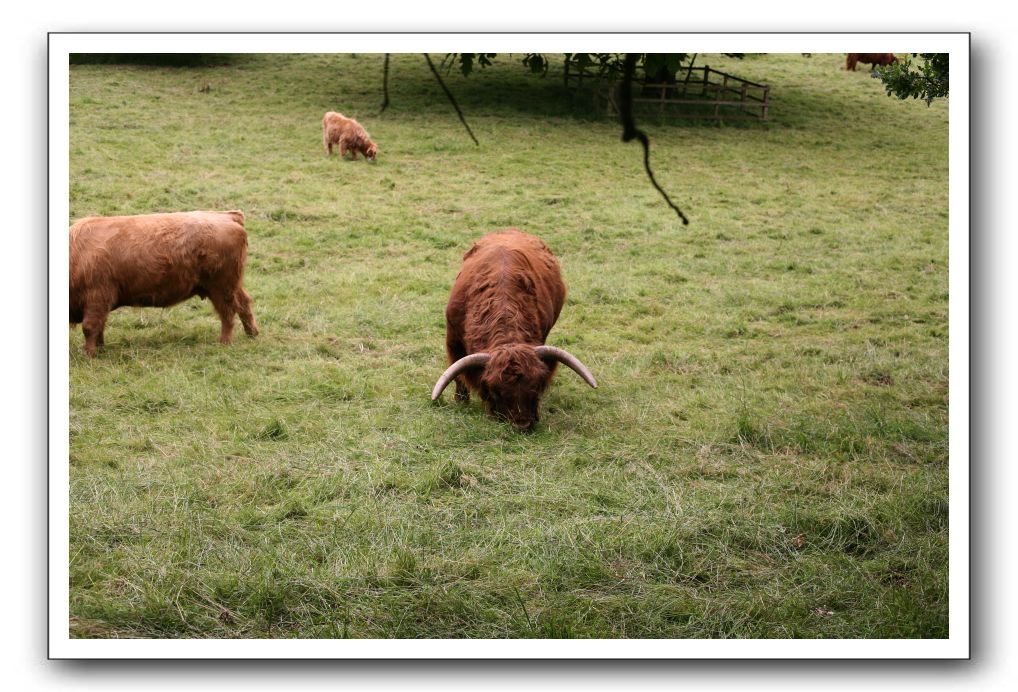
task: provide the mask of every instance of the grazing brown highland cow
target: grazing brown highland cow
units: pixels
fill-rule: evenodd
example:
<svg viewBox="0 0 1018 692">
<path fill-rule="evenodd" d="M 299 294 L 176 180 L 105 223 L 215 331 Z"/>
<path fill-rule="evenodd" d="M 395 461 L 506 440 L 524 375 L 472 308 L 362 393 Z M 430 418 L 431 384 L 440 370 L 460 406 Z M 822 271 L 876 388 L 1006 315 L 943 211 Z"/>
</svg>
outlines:
<svg viewBox="0 0 1018 692">
<path fill-rule="evenodd" d="M 507 420 L 519 431 L 530 431 L 538 420 L 539 397 L 550 383 L 559 361 L 576 371 L 591 387 L 598 387 L 589 370 L 576 358 L 564 350 L 544 345 L 564 303 L 566 291 L 555 256 L 539 238 L 512 228 L 482 237 L 465 255 L 462 267 L 455 281 L 446 309 L 446 349 L 450 366 L 439 379 L 432 392 L 432 400 L 437 399 L 451 380 L 456 379 L 456 401 L 469 401 L 469 389 L 477 392 L 490 414 Z"/>
<path fill-rule="evenodd" d="M 258 330 L 251 309 L 252 299 L 242 286 L 247 247 L 247 238 L 242 211 L 195 211 L 191 212 L 109 217 L 91 217 L 79 220 L 69 228 L 70 258 L 70 324 L 82 324 L 85 340 L 85 352 L 92 357 L 103 344 L 103 330 L 109 312 L 121 306 L 150 307 L 168 307 L 197 295 L 211 300 L 222 321 L 220 343 L 231 343 L 235 315 L 239 315 L 248 336 L 257 336 Z"/>
<path fill-rule="evenodd" d="M 871 65 L 871 69 L 876 66 L 886 66 L 898 61 L 894 53 L 882 53 L 870 54 L 847 54 L 846 65 L 846 70 L 855 71 L 857 63 L 862 63 Z"/>
<path fill-rule="evenodd" d="M 333 145 L 338 144 L 340 157 L 345 157 L 348 151 L 352 153 L 352 159 L 356 160 L 358 151 L 362 153 L 367 160 L 375 160 L 378 152 L 378 147 L 370 138 L 367 132 L 356 120 L 346 117 L 339 113 L 330 111 L 325 114 L 323 120 L 323 141 L 327 155 L 331 155 Z"/>
</svg>

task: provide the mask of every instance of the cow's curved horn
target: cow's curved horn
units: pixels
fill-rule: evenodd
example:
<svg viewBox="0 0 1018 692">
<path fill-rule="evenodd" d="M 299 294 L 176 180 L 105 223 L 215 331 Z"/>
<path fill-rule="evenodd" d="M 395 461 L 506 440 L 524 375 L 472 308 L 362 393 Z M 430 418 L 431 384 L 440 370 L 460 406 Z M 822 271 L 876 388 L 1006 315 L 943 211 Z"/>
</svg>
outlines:
<svg viewBox="0 0 1018 692">
<path fill-rule="evenodd" d="M 542 345 L 535 348 L 536 354 L 543 359 L 553 359 L 561 362 L 576 372 L 587 384 L 593 388 L 597 388 L 597 384 L 593 376 L 587 368 L 574 356 L 567 351 L 559 348 L 545 345 Z"/>
<path fill-rule="evenodd" d="M 463 357 L 458 360 L 448 367 L 438 380 L 432 391 L 432 401 L 436 400 L 449 383 L 461 372 L 468 368 L 484 365 L 492 357 L 487 353 L 475 353 Z"/>
</svg>

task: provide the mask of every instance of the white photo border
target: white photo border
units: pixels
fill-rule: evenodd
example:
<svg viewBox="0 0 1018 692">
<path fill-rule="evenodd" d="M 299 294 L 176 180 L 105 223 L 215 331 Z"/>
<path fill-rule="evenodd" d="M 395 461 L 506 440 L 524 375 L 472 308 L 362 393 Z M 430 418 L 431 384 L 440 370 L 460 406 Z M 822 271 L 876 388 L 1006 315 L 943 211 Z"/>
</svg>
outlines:
<svg viewBox="0 0 1018 692">
<path fill-rule="evenodd" d="M 49 408 L 49 581 L 48 642 L 50 659 L 727 659 L 965 659 L 970 657 L 970 316 L 970 38 L 969 33 L 480 33 L 50 33 L 49 38 Z M 73 639 L 69 631 L 69 356 L 62 318 L 67 309 L 68 281 L 65 237 L 69 216 L 69 54 L 77 53 L 259 53 L 578 52 L 673 52 L 678 38 L 686 52 L 845 53 L 849 50 L 949 53 L 953 73 L 949 106 L 949 527 L 949 637 L 945 639 L 761 640 L 642 639 L 558 640 L 405 640 Z"/>
</svg>

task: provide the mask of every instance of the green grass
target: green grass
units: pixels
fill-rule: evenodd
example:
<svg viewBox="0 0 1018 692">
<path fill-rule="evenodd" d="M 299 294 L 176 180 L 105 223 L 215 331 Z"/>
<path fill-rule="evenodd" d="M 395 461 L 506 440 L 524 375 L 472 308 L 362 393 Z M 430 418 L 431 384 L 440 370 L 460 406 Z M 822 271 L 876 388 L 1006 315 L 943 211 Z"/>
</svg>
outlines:
<svg viewBox="0 0 1018 692">
<path fill-rule="evenodd" d="M 393 56 L 390 108 L 380 116 L 380 55 L 258 55 L 203 69 L 78 64 L 71 68 L 71 215 L 120 214 L 212 208 L 245 210 L 251 245 L 246 283 L 263 334 L 222 348 L 210 304 L 195 300 L 168 310 L 118 309 L 108 321 L 105 349 L 95 361 L 83 356 L 81 330 L 70 331 L 70 633 L 80 637 L 941 637 L 948 635 L 947 107 L 889 99 L 865 72 L 846 73 L 839 55 L 757 55 L 739 62 L 710 55 L 708 64 L 772 86 L 772 123 L 722 127 L 645 119 L 657 178 L 692 219 L 684 228 L 647 182 L 638 145 L 621 143 L 619 125 L 590 111 L 589 98 L 564 96 L 555 70 L 544 80 L 502 57 L 493 69 L 447 78 L 482 146 L 473 146 L 420 57 Z M 601 386 L 595 392 L 567 370 L 549 388 L 536 433 L 523 436 L 484 415 L 476 399 L 467 406 L 428 398 L 444 362 L 444 305 L 464 252 L 480 234 L 514 225 L 544 238 L 560 259 L 570 296 L 548 343 L 566 347 L 590 367 Z M 330 108 L 359 118 L 382 148 L 376 165 L 324 157 L 319 119 Z"/>
</svg>

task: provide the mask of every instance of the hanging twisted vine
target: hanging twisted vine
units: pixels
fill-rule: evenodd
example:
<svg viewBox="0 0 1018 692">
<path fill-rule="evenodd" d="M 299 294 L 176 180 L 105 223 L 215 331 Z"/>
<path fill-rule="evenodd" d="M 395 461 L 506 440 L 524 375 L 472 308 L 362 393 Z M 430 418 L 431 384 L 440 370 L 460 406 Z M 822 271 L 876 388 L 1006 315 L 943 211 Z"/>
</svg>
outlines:
<svg viewBox="0 0 1018 692">
<path fill-rule="evenodd" d="M 640 141 L 644 152 L 644 168 L 652 185 L 681 219 L 684 225 L 689 225 L 689 220 L 683 212 L 672 200 L 656 180 L 649 162 L 649 140 L 646 134 L 636 126 L 633 111 L 632 84 L 636 65 L 641 55 L 627 53 L 624 58 L 619 108 L 623 131 L 622 139 L 625 143 L 636 139 Z M 479 146 L 479 142 L 469 126 L 461 109 L 450 91 L 442 79 L 428 53 L 423 54 L 432 73 L 455 110 L 461 122 L 476 145 Z M 383 96 L 382 113 L 389 106 L 388 82 L 390 53 L 385 55 L 383 77 Z"/>
<path fill-rule="evenodd" d="M 688 219 L 679 207 L 675 205 L 667 194 L 657 182 L 649 165 L 649 141 L 647 135 L 636 126 L 633 114 L 632 83 L 638 54 L 627 53 L 625 58 L 623 69 L 623 78 L 620 90 L 620 102 L 619 107 L 623 130 L 622 141 L 627 142 L 637 138 L 642 145 L 644 153 L 644 166 L 651 183 L 681 219 L 684 225 L 688 225 Z"/>
</svg>

